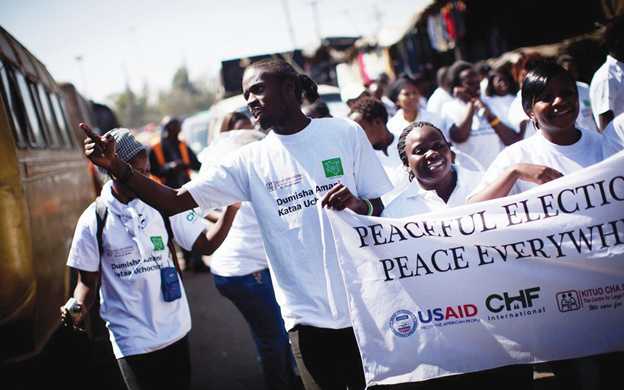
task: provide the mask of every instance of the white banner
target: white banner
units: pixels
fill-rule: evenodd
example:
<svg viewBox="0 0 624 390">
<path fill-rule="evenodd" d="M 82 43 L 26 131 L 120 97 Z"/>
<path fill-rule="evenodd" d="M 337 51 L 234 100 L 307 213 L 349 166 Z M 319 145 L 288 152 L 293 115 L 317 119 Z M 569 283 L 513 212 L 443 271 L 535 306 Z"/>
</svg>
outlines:
<svg viewBox="0 0 624 390">
<path fill-rule="evenodd" d="M 328 211 L 347 291 L 354 330 L 362 353 L 367 385 L 403 383 L 521 363 L 531 363 L 571 358 L 624 350 L 624 152 L 584 170 L 515 196 L 402 219 L 390 219 L 360 216 L 348 211 Z"/>
</svg>

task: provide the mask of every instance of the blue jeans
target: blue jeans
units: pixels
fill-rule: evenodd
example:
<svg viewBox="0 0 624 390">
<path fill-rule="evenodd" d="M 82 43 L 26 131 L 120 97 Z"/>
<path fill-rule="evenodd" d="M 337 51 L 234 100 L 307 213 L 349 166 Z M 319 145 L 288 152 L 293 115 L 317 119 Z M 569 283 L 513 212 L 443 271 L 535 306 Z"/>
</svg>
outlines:
<svg viewBox="0 0 624 390">
<path fill-rule="evenodd" d="M 297 388 L 295 384 L 297 380 L 295 376 L 292 352 L 279 307 L 276 301 L 268 268 L 245 276 L 235 277 L 224 277 L 217 275 L 213 275 L 215 285 L 220 294 L 233 302 L 248 323 L 259 354 L 265 379 L 271 389 L 288 389 Z"/>
</svg>

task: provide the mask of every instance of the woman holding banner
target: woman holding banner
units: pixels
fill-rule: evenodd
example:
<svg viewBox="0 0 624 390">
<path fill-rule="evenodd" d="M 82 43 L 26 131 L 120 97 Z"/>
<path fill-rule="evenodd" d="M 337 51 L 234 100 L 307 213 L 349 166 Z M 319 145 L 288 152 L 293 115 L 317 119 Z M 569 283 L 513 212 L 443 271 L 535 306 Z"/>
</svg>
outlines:
<svg viewBox="0 0 624 390">
<path fill-rule="evenodd" d="M 482 179 L 483 173 L 475 172 L 452 164 L 452 158 L 449 144 L 440 129 L 428 122 L 413 122 L 406 127 L 401 134 L 397 145 L 400 157 L 409 176 L 410 186 L 404 191 L 383 210 L 382 216 L 393 218 L 398 218 L 463 205 L 467 196 Z"/>
<path fill-rule="evenodd" d="M 578 96 L 576 83 L 571 74 L 559 65 L 545 62 L 535 67 L 525 77 L 522 88 L 522 105 L 526 113 L 539 131 L 533 136 L 510 146 L 500 153 L 487 171 L 481 183 L 471 195 L 468 203 L 472 203 L 521 193 L 542 184 L 602 161 L 602 135 L 597 133 L 576 128 L 575 123 L 579 110 Z"/>
<path fill-rule="evenodd" d="M 602 135 L 595 132 L 579 129 L 574 125 L 579 112 L 579 104 L 576 82 L 570 73 L 560 66 L 553 63 L 544 62 L 531 70 L 525 78 L 522 87 L 522 107 L 538 131 L 534 136 L 512 145 L 500 153 L 485 174 L 482 182 L 470 196 L 467 204 L 521 193 L 537 186 L 587 167 L 602 161 Z M 613 370 L 606 370 L 606 364 L 613 364 L 614 360 L 592 357 L 550 363 L 562 389 L 595 389 L 598 382 L 607 383 L 604 374 L 612 374 Z"/>
<path fill-rule="evenodd" d="M 402 161 L 409 175 L 410 185 L 382 211 L 381 217 L 400 218 L 464 205 L 467 196 L 481 181 L 483 173 L 469 170 L 455 165 L 452 161 L 450 146 L 440 129 L 428 122 L 413 122 L 404 129 L 399 139 L 397 147 Z M 458 386 L 477 386 L 481 389 L 498 389 L 502 383 L 512 382 L 514 385 L 506 385 L 506 389 L 532 389 L 533 374 L 531 365 L 517 365 L 495 369 L 458 375 L 410 384 L 407 388 L 428 389 L 454 389 Z"/>
</svg>

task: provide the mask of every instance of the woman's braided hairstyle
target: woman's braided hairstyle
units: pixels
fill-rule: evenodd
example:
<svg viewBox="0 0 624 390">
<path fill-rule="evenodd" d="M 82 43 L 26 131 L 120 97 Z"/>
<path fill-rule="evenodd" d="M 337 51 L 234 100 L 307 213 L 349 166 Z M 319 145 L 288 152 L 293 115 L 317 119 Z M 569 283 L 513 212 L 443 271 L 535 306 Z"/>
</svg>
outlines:
<svg viewBox="0 0 624 390">
<path fill-rule="evenodd" d="M 421 128 L 425 126 L 428 126 L 438 131 L 446 143 L 450 146 L 443 133 L 438 127 L 429 122 L 423 121 L 416 121 L 411 123 L 406 127 L 405 127 L 400 136 L 397 145 L 398 152 L 402 162 L 405 167 L 409 167 L 408 157 L 405 149 L 406 139 L 411 131 L 417 128 Z M 409 171 L 409 179 L 411 183 L 415 177 L 415 173 Z"/>
</svg>

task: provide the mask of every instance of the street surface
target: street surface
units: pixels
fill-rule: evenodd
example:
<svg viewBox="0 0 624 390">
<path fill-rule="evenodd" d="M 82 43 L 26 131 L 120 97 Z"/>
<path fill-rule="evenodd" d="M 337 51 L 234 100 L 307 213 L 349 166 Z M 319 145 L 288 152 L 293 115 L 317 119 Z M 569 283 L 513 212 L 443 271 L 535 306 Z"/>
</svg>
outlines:
<svg viewBox="0 0 624 390">
<path fill-rule="evenodd" d="M 184 271 L 183 278 L 191 309 L 193 327 L 190 333 L 190 341 L 192 372 L 192 389 L 247 390 L 268 390 L 264 382 L 253 341 L 248 328 L 242 316 L 230 301 L 220 296 L 213 283 L 212 275 L 208 273 L 195 273 Z M 82 388 L 109 390 L 125 389 L 107 340 L 96 341 L 90 340 L 84 333 L 80 334 L 61 328 L 52 339 L 42 354 L 37 358 L 17 364 L 6 365 L 0 369 L 3 380 L 0 389 L 12 390 L 16 389 L 23 390 L 60 387 L 67 389 Z M 539 365 L 535 375 L 534 390 L 558 390 L 557 384 L 548 369 L 547 365 Z"/>
</svg>

